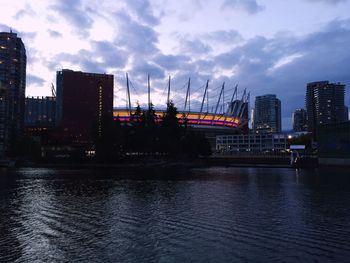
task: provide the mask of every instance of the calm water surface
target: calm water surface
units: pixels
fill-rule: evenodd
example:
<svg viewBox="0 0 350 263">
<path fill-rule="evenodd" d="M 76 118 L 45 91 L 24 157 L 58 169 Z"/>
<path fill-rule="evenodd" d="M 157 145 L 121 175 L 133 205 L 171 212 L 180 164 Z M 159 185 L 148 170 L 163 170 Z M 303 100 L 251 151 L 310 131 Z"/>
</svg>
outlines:
<svg viewBox="0 0 350 263">
<path fill-rule="evenodd" d="M 255 168 L 206 168 L 189 170 L 89 170 L 36 169 L 0 170 L 0 262 L 350 262 L 350 170 L 306 170 Z"/>
</svg>

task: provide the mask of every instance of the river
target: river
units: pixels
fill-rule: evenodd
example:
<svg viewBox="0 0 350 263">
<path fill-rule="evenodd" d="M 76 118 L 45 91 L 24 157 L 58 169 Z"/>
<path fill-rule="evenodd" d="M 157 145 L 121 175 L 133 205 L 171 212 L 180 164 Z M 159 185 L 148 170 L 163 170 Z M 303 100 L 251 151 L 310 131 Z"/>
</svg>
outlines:
<svg viewBox="0 0 350 263">
<path fill-rule="evenodd" d="M 60 169 L 28 168 L 0 171 L 0 262 L 350 262 L 350 171 L 345 169 L 300 170 L 285 168 L 235 168 L 213 167 L 209 168 L 167 170 L 161 169 Z"/>
</svg>

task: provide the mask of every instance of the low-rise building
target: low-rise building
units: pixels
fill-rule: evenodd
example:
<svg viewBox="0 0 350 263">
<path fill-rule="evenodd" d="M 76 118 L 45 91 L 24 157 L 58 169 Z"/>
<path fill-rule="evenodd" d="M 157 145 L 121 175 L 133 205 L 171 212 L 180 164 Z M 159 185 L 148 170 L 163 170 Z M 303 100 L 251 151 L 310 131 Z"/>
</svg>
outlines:
<svg viewBox="0 0 350 263">
<path fill-rule="evenodd" d="M 56 103 L 56 97 L 27 97 L 25 100 L 25 125 L 26 129 L 44 129 L 51 128 L 55 127 Z"/>
<path fill-rule="evenodd" d="M 220 135 L 216 136 L 216 151 L 223 153 L 235 153 L 250 152 L 254 153 L 269 152 L 283 152 L 288 149 L 288 136 L 285 134 L 250 134 L 248 135 Z"/>
</svg>

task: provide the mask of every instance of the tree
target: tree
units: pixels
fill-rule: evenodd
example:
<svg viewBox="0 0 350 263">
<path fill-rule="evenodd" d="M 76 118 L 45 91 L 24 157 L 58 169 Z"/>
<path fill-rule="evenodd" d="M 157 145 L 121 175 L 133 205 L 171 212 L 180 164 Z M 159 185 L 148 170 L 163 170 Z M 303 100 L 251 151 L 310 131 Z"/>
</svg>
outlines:
<svg viewBox="0 0 350 263">
<path fill-rule="evenodd" d="M 41 157 L 41 145 L 40 140 L 41 139 L 30 136 L 24 135 L 16 145 L 15 147 L 16 151 L 16 156 L 30 161 L 38 161 Z"/>
<path fill-rule="evenodd" d="M 130 118 L 130 122 L 134 125 L 139 125 L 141 121 L 142 117 L 142 112 L 141 108 L 139 104 L 138 103 L 134 113 L 132 114 L 131 114 Z"/>
<path fill-rule="evenodd" d="M 199 156 L 210 156 L 212 152 L 211 151 L 211 147 L 209 142 L 206 138 L 202 133 L 195 133 L 191 131 L 190 131 L 181 139 L 182 150 L 184 154 L 191 158 L 195 158 Z"/>
<path fill-rule="evenodd" d="M 121 127 L 120 121 L 118 118 L 114 120 L 113 117 L 104 115 L 101 120 L 101 127 L 97 127 L 100 129 L 100 132 L 97 132 L 95 141 L 96 151 L 96 157 L 99 162 L 112 162 L 117 160 L 122 154 L 123 134 Z"/>
<path fill-rule="evenodd" d="M 170 101 L 167 106 L 167 109 L 162 118 L 160 130 L 161 139 L 160 143 L 160 147 L 162 151 L 171 154 L 175 154 L 179 153 L 180 149 L 180 139 L 183 134 L 183 130 L 180 124 L 177 116 L 178 112 L 172 101 Z"/>
</svg>

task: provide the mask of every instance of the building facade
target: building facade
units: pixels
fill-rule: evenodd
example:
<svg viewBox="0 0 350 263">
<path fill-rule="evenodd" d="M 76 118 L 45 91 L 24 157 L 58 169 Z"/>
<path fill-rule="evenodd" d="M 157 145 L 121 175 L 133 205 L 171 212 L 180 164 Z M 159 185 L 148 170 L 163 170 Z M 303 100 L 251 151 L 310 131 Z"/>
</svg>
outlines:
<svg viewBox="0 0 350 263">
<path fill-rule="evenodd" d="M 56 104 L 56 126 L 60 131 L 61 137 L 65 142 L 75 144 L 85 144 L 91 142 L 96 132 L 99 136 L 102 131 L 102 122 L 103 118 L 113 118 L 113 75 L 89 73 L 64 69 L 57 72 L 57 83 L 56 87 L 57 91 Z"/>
<path fill-rule="evenodd" d="M 216 136 L 216 151 L 223 153 L 228 153 L 232 154 L 239 153 L 252 153 L 275 152 L 280 152 L 285 151 L 288 147 L 288 136 L 284 134 L 250 134 L 248 135 L 220 135 Z"/>
<path fill-rule="evenodd" d="M 261 96 L 257 96 L 255 102 L 254 116 L 253 129 L 255 133 L 276 133 L 281 132 L 281 101 L 274 95 L 269 94 Z"/>
<path fill-rule="evenodd" d="M 318 153 L 319 163 L 326 165 L 343 165 L 350 166 L 350 121 L 340 123 L 320 125 L 317 133 Z"/>
<path fill-rule="evenodd" d="M 21 38 L 17 37 L 17 33 L 7 32 L 0 32 L 0 157 L 3 157 L 8 154 L 13 154 L 16 143 L 20 140 L 23 135 L 24 123 L 25 93 L 26 81 L 26 50 Z"/>
<path fill-rule="evenodd" d="M 302 132 L 307 131 L 307 113 L 305 109 L 296 109 L 293 114 L 292 118 L 293 124 L 293 131 L 296 132 Z"/>
<path fill-rule="evenodd" d="M 340 123 L 348 120 L 348 115 L 347 108 L 344 104 L 345 90 L 345 85 L 338 83 L 330 83 L 327 81 L 321 81 L 319 82 L 313 82 L 307 84 L 306 93 L 306 100 L 307 120 L 308 130 L 314 134 L 318 133 L 317 132 L 317 128 L 319 125 Z"/>
<path fill-rule="evenodd" d="M 46 129 L 55 127 L 56 109 L 56 97 L 27 97 L 25 100 L 25 129 Z"/>
</svg>

